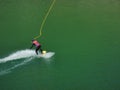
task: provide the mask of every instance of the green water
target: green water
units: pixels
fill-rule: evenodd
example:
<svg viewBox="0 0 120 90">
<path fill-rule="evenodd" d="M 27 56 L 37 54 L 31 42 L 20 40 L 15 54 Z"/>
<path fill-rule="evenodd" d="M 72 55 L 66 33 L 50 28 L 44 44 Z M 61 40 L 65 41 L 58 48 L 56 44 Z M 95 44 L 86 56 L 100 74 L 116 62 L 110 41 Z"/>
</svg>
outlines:
<svg viewBox="0 0 120 90">
<path fill-rule="evenodd" d="M 43 48 L 48 51 L 52 51 L 56 54 L 49 60 L 45 60 L 41 58 L 40 59 L 36 58 L 26 64 L 11 70 L 11 72 L 7 74 L 0 76 L 0 90 L 120 90 L 120 64 L 119 66 L 120 60 L 120 34 L 119 36 L 120 30 L 120 0 L 57 0 L 47 20 L 43 29 L 43 33 L 42 37 L 38 40 L 43 44 Z M 43 18 L 52 0 L 0 0 L 0 39 L 1 43 L 0 44 L 0 59 L 7 56 L 15 51 L 27 49 L 31 46 L 30 40 L 39 34 L 39 29 L 42 22 L 42 18 Z M 17 60 L 4 63 L 0 63 L 0 70 L 8 68 L 20 63 L 25 59 L 20 59 L 22 60 Z"/>
</svg>

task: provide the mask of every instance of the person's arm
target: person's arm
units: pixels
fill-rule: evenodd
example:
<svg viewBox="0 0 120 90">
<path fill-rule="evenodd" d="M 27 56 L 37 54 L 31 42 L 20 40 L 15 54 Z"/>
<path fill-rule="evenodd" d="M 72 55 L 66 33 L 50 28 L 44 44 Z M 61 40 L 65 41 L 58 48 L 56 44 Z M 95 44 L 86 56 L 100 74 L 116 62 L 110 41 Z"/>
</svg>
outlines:
<svg viewBox="0 0 120 90">
<path fill-rule="evenodd" d="M 31 50 L 34 45 L 33 43 L 31 47 L 30 48 Z"/>
</svg>

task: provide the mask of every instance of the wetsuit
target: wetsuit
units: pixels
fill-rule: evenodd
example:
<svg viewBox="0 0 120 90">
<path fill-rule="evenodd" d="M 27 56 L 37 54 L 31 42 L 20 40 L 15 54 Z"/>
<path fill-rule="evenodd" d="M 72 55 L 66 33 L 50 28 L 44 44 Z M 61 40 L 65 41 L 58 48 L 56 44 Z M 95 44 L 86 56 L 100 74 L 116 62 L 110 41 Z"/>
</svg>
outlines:
<svg viewBox="0 0 120 90">
<path fill-rule="evenodd" d="M 35 51 L 38 56 L 38 52 L 39 48 L 42 54 L 41 44 L 37 41 L 35 40 L 31 42 L 33 43 L 30 49 L 34 46 L 36 46 L 36 50 Z"/>
</svg>

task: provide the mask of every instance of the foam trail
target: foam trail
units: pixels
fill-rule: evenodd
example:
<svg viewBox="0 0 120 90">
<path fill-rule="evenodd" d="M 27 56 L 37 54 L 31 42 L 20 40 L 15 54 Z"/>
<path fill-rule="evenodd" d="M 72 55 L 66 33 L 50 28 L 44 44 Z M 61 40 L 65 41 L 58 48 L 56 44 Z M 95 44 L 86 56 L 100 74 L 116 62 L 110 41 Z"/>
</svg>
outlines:
<svg viewBox="0 0 120 90">
<path fill-rule="evenodd" d="M 45 54 L 41 54 L 37 55 L 36 54 L 34 50 L 26 49 L 24 50 L 20 50 L 13 53 L 6 57 L 0 59 L 0 63 L 4 63 L 9 61 L 21 59 L 26 59 L 24 61 L 18 64 L 14 65 L 14 66 L 7 69 L 5 69 L 1 71 L 0 70 L 0 75 L 4 75 L 11 72 L 11 70 L 12 70 L 27 63 L 29 62 L 34 58 L 40 58 L 49 59 L 56 53 L 52 52 L 49 52 Z"/>
<path fill-rule="evenodd" d="M 32 60 L 34 58 L 30 57 L 32 58 L 27 59 L 20 63 L 13 66 L 13 67 L 0 71 L 0 76 L 3 75 L 10 73 L 11 71 L 12 70 L 16 68 L 26 64 Z"/>
<path fill-rule="evenodd" d="M 36 51 L 27 49 L 25 50 L 21 50 L 11 54 L 8 56 L 4 58 L 0 59 L 0 63 L 5 63 L 5 62 L 14 60 L 19 59 L 27 58 L 36 56 L 35 52 Z"/>
</svg>

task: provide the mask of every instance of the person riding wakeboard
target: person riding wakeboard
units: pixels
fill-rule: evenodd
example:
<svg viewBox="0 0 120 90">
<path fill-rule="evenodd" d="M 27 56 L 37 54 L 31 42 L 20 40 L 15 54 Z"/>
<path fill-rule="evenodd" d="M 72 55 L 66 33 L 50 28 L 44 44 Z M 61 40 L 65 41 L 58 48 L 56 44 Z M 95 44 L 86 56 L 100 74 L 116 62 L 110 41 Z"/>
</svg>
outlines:
<svg viewBox="0 0 120 90">
<path fill-rule="evenodd" d="M 38 56 L 38 52 L 40 48 L 40 52 L 43 53 L 43 50 L 41 48 L 41 44 L 36 40 L 32 40 L 32 46 L 30 48 L 31 50 L 33 46 L 36 46 L 36 50 L 35 51 Z"/>
</svg>

